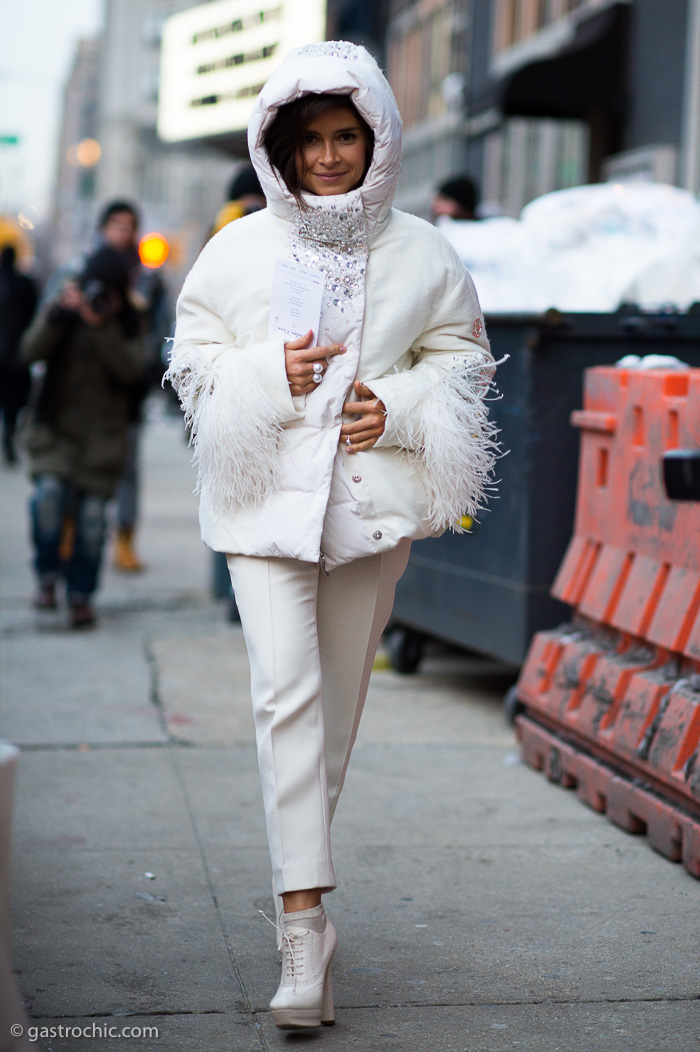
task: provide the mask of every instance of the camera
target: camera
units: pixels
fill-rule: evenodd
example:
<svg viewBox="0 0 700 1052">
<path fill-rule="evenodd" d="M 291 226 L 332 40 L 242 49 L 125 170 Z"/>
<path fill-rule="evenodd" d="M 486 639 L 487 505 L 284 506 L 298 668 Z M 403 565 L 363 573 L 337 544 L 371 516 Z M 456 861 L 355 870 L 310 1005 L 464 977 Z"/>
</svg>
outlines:
<svg viewBox="0 0 700 1052">
<path fill-rule="evenodd" d="M 104 282 L 96 278 L 90 278 L 83 287 L 83 294 L 85 301 L 95 314 L 102 315 L 109 311 L 113 303 L 113 290 Z"/>
</svg>

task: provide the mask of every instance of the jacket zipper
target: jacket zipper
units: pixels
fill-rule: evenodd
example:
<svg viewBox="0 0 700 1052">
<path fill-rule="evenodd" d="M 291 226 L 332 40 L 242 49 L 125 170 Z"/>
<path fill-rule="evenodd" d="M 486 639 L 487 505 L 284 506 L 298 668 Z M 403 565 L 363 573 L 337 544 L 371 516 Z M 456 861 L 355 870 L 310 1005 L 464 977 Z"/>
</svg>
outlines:
<svg viewBox="0 0 700 1052">
<path fill-rule="evenodd" d="M 330 573 L 326 567 L 326 562 L 325 555 L 321 552 L 319 560 L 319 565 L 325 576 L 328 577 Z"/>
</svg>

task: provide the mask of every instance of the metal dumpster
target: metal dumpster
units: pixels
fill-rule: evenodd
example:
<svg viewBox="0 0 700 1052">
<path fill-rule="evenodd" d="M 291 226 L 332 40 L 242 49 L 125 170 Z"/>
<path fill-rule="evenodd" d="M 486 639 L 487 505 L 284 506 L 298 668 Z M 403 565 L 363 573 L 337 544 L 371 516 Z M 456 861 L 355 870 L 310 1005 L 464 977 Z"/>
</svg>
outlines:
<svg viewBox="0 0 700 1052">
<path fill-rule="evenodd" d="M 553 311 L 541 316 L 492 316 L 486 320 L 494 357 L 511 356 L 498 370 L 497 381 L 502 398 L 490 407 L 500 426 L 502 447 L 510 452 L 498 462 L 499 493 L 467 535 L 448 534 L 414 543 L 407 571 L 399 583 L 387 639 L 391 662 L 398 671 L 413 672 L 419 664 L 424 638 L 430 637 L 473 650 L 514 666 L 521 665 L 534 632 L 556 626 L 568 618 L 568 608 L 551 598 L 548 593 L 572 533 L 577 479 L 578 433 L 569 423 L 570 413 L 581 405 L 584 368 L 592 365 L 613 363 L 626 354 L 671 354 L 694 366 L 700 366 L 700 315 L 693 308 L 686 314 L 643 315 L 625 308 L 614 314 L 563 315 Z"/>
<path fill-rule="evenodd" d="M 240 619 L 228 569 L 226 556 L 223 552 L 211 551 L 211 594 L 213 599 L 228 599 L 228 620 L 237 623 Z"/>
</svg>

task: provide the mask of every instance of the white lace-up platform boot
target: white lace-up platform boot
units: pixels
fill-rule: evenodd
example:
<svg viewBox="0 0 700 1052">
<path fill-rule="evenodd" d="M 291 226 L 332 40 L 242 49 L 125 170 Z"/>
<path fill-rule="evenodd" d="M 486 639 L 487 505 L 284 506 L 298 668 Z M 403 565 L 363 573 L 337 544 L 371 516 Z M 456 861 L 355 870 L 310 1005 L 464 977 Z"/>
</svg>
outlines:
<svg viewBox="0 0 700 1052">
<path fill-rule="evenodd" d="M 335 1023 L 332 983 L 332 959 L 337 946 L 337 935 L 334 927 L 326 916 L 322 905 L 312 909 L 282 916 L 284 924 L 282 974 L 279 987 L 270 1005 L 273 1020 L 279 1029 L 300 1029 Z"/>
</svg>

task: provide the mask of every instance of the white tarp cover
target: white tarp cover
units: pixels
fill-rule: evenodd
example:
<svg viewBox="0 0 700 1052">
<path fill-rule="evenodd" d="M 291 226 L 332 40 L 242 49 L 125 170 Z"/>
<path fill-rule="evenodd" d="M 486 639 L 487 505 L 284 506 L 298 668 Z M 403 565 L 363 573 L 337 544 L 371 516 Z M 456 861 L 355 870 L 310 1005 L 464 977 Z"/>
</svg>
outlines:
<svg viewBox="0 0 700 1052">
<path fill-rule="evenodd" d="M 540 312 L 552 307 L 567 312 L 613 312 L 622 302 L 632 302 L 647 310 L 686 309 L 700 297 L 700 203 L 690 192 L 668 185 L 632 181 L 581 186 L 546 194 L 526 205 L 518 219 L 502 217 L 470 222 L 441 218 L 437 223 L 471 271 L 484 311 L 491 313 Z"/>
</svg>

